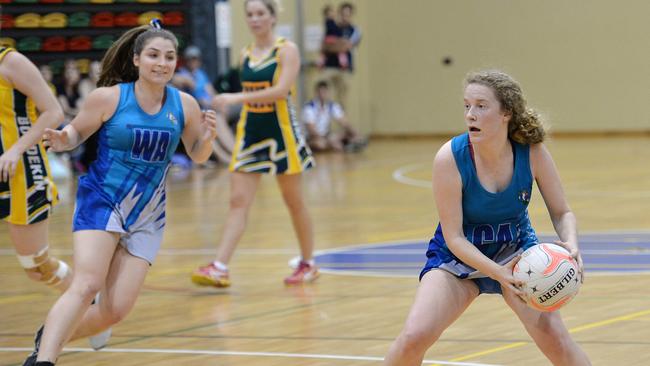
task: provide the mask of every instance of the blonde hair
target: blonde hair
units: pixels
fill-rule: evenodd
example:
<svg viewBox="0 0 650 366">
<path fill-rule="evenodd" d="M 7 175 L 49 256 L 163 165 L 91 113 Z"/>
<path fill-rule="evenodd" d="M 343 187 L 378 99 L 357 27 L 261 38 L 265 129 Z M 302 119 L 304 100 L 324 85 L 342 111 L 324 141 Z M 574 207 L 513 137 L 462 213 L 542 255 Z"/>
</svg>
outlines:
<svg viewBox="0 0 650 366">
<path fill-rule="evenodd" d="M 528 107 L 521 88 L 518 82 L 509 75 L 499 70 L 484 70 L 468 74 L 465 80 L 465 86 L 472 84 L 477 84 L 485 86 L 492 89 L 501 106 L 501 110 L 510 115 L 510 119 L 508 123 L 508 134 L 509 138 L 519 143 L 526 144 L 534 144 L 543 142 L 546 135 L 546 129 L 540 115 L 534 110 Z"/>
<path fill-rule="evenodd" d="M 259 1 L 266 6 L 269 11 L 272 15 L 277 17 L 279 12 L 282 11 L 281 5 L 279 1 L 280 0 L 245 0 L 244 5 L 244 7 L 246 7 L 250 1 Z"/>
</svg>

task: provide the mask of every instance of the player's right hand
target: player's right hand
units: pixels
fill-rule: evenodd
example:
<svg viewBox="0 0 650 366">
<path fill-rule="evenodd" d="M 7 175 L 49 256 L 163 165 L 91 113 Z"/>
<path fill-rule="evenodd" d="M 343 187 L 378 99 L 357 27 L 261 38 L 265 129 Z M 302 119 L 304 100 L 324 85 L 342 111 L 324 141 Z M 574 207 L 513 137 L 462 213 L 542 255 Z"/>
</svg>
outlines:
<svg viewBox="0 0 650 366">
<path fill-rule="evenodd" d="M 11 148 L 4 153 L 0 155 L 0 182 L 8 182 L 15 172 L 18 162 L 21 158 L 22 154 L 14 148 Z"/>
<path fill-rule="evenodd" d="M 521 281 L 514 278 L 513 271 L 514 267 L 521 258 L 522 256 L 518 255 L 507 263 L 501 266 L 498 272 L 494 274 L 493 279 L 497 280 L 500 284 L 503 290 L 512 292 L 525 302 L 525 294 L 520 288 L 525 284 Z"/>
</svg>

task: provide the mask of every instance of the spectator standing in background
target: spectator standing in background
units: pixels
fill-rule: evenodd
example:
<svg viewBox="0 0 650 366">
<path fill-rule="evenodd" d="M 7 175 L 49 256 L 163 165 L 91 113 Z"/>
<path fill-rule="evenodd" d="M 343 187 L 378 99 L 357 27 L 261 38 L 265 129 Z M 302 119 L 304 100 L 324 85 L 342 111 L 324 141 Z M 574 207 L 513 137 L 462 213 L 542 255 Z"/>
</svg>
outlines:
<svg viewBox="0 0 650 366">
<path fill-rule="evenodd" d="M 354 69 L 353 56 L 353 50 L 359 45 L 361 38 L 361 32 L 357 26 L 352 23 L 352 18 L 354 11 L 354 7 L 351 3 L 345 2 L 339 5 L 338 10 L 339 15 L 338 30 L 330 29 L 330 23 L 326 21 L 327 26 L 326 33 L 326 40 L 323 44 L 323 52 L 325 56 L 324 68 L 322 72 L 322 78 L 329 82 L 333 86 L 335 93 L 335 100 L 345 108 L 348 108 L 349 78 Z M 334 41 L 332 38 L 336 32 L 340 32 L 340 37 L 338 41 Z M 340 57 L 342 52 L 347 57 Z M 327 34 L 329 29 L 330 36 Z"/>
</svg>

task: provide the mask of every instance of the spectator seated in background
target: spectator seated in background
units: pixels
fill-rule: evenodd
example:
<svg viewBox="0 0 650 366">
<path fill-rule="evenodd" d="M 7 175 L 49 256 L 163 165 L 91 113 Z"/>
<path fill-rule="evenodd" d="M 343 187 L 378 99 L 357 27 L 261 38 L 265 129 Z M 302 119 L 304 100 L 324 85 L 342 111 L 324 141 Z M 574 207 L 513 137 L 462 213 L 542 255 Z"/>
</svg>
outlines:
<svg viewBox="0 0 650 366">
<path fill-rule="evenodd" d="M 80 94 L 79 85 L 81 78 L 81 74 L 75 59 L 67 59 L 65 63 L 61 81 L 57 86 L 57 94 L 59 102 L 63 110 L 65 117 L 65 124 L 69 123 L 76 115 L 80 104 Z"/>
<path fill-rule="evenodd" d="M 185 50 L 183 54 L 184 62 L 184 66 L 179 69 L 174 76 L 171 83 L 179 89 L 188 93 L 194 97 L 199 103 L 202 109 L 211 109 L 212 100 L 217 93 L 214 88 L 207 73 L 202 68 L 201 50 L 196 46 L 190 45 Z M 230 162 L 231 154 L 234 147 L 234 134 L 226 122 L 225 117 L 218 113 L 217 124 L 217 137 L 213 143 L 213 153 L 218 161 L 227 164 Z M 182 160 L 182 157 L 176 157 L 176 161 Z M 176 152 L 185 155 L 183 150 Z M 176 164 L 179 166 L 186 166 L 186 164 Z"/>
<path fill-rule="evenodd" d="M 172 84 L 194 96 L 202 108 L 210 108 L 212 99 L 216 93 L 207 74 L 202 67 L 202 56 L 201 51 L 198 47 L 191 45 L 186 48 L 183 54 L 184 58 L 184 66 L 179 69 L 172 80 Z"/>
<path fill-rule="evenodd" d="M 315 151 L 324 151 L 331 150 L 338 151 L 357 152 L 363 150 L 367 144 L 367 139 L 359 135 L 352 127 L 348 121 L 340 104 L 333 101 L 330 96 L 328 82 L 321 81 L 316 84 L 315 91 L 315 98 L 306 103 L 303 108 L 302 114 L 308 135 L 308 143 L 311 149 Z M 339 125 L 341 131 L 333 131 L 332 126 L 332 121 Z"/>
</svg>

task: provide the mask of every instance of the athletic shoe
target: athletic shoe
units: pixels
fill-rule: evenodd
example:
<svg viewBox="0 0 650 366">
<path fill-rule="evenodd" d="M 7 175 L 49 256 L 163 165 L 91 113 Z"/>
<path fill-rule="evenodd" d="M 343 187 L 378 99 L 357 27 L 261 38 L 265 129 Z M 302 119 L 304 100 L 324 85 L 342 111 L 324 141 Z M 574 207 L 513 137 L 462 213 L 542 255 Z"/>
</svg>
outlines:
<svg viewBox="0 0 650 366">
<path fill-rule="evenodd" d="M 106 346 L 112 334 L 112 328 L 109 328 L 99 333 L 88 338 L 90 346 L 96 351 L 100 350 Z M 93 304 L 99 306 L 100 298 L 100 293 L 98 292 L 93 300 Z"/>
<path fill-rule="evenodd" d="M 212 286 L 220 288 L 229 287 L 231 284 L 228 270 L 222 270 L 216 267 L 213 262 L 207 265 L 200 267 L 192 273 L 191 279 L 193 283 L 202 286 Z"/>
<path fill-rule="evenodd" d="M 319 272 L 317 266 L 309 264 L 309 263 L 301 260 L 298 266 L 293 273 L 293 274 L 285 278 L 284 281 L 286 285 L 295 285 L 312 282 L 318 278 Z"/>
<path fill-rule="evenodd" d="M 43 332 L 44 328 L 44 325 L 41 325 L 37 331 L 34 338 L 34 350 L 30 356 L 24 361 L 23 366 L 33 366 L 36 362 Z"/>
<path fill-rule="evenodd" d="M 34 366 L 36 363 L 37 355 L 38 354 L 34 353 L 32 354 L 26 358 L 23 364 L 23 366 Z"/>
</svg>

